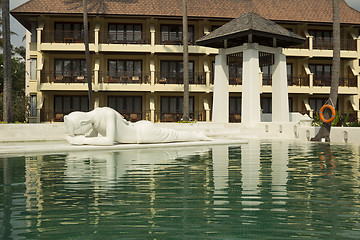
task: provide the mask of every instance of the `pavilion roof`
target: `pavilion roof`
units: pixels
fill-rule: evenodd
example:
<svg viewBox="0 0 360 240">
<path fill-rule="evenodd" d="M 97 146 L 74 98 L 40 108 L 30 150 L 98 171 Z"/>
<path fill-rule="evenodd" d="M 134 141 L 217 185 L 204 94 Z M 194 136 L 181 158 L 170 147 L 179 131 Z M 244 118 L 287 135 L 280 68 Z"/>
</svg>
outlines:
<svg viewBox="0 0 360 240">
<path fill-rule="evenodd" d="M 287 47 L 304 43 L 306 39 L 286 29 L 272 21 L 264 18 L 252 12 L 248 12 L 216 29 L 209 34 L 196 41 L 198 45 L 219 48 L 223 48 L 225 39 L 227 42 L 227 47 L 239 46 L 249 41 L 249 36 L 251 34 L 252 42 L 267 46 L 274 46 L 274 39 L 276 39 L 276 47 Z"/>
</svg>

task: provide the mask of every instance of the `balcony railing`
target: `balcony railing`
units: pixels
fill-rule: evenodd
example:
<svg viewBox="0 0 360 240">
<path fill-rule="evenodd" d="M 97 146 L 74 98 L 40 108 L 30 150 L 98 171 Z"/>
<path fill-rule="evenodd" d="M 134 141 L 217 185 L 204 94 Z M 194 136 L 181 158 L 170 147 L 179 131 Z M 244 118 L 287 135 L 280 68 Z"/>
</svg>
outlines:
<svg viewBox="0 0 360 240">
<path fill-rule="evenodd" d="M 332 50 L 333 48 L 333 38 L 313 38 L 313 48 L 315 49 Z M 352 39 L 341 39 L 340 44 L 340 46 L 341 50 L 345 50 L 356 51 L 357 47 L 356 41 Z"/>
<path fill-rule="evenodd" d="M 299 77 L 289 75 L 288 78 L 288 86 L 309 86 L 309 78 L 306 74 L 306 76 L 297 76 Z"/>
<path fill-rule="evenodd" d="M 156 112 L 154 113 L 158 116 L 157 118 L 162 122 L 177 122 L 182 120 L 183 118 L 183 113 L 181 112 Z M 194 112 L 190 112 L 189 115 L 191 121 L 205 121 L 205 111 L 192 111 Z"/>
<path fill-rule="evenodd" d="M 118 72 L 110 71 L 108 72 L 99 72 L 100 83 L 117 84 L 150 84 L 150 74 L 139 71 L 122 71 Z"/>
<path fill-rule="evenodd" d="M 356 76 L 354 77 L 340 77 L 339 80 L 339 86 L 344 87 L 357 87 L 357 78 Z"/>
<path fill-rule="evenodd" d="M 42 75 L 41 79 L 41 83 L 83 83 L 87 82 L 85 80 L 86 73 L 85 72 L 75 71 L 73 72 L 43 72 Z M 94 77 L 92 77 L 92 82 L 94 82 Z M 94 73 L 92 73 L 92 76 L 94 76 Z"/>
<path fill-rule="evenodd" d="M 272 74 L 263 74 L 262 79 L 263 86 L 264 85 L 272 85 Z"/>
<path fill-rule="evenodd" d="M 181 72 L 176 73 L 166 72 L 157 72 L 155 75 L 157 84 L 183 84 L 183 73 Z M 203 72 L 190 72 L 189 75 L 189 84 L 197 84 L 201 85 L 206 84 L 206 80 L 205 73 Z"/>
<path fill-rule="evenodd" d="M 47 43 L 84 43 L 84 31 L 43 31 L 42 34 L 42 42 Z M 90 43 L 94 43 L 95 36 L 93 31 L 89 31 L 89 41 Z"/>
<path fill-rule="evenodd" d="M 161 32 L 157 38 L 156 44 L 167 45 L 183 45 L 183 36 L 182 32 L 172 33 L 165 32 Z M 191 45 L 196 45 L 195 39 L 199 39 L 204 35 L 189 34 L 188 37 L 188 44 Z"/>
<path fill-rule="evenodd" d="M 289 47 L 290 48 L 305 49 L 309 49 L 309 38 L 306 38 L 305 43 L 302 44 Z"/>
<path fill-rule="evenodd" d="M 242 85 L 242 74 L 238 73 L 232 73 L 230 74 L 229 75 L 229 84 L 232 85 Z"/>
<path fill-rule="evenodd" d="M 100 38 L 99 42 L 105 44 L 150 44 L 150 32 L 129 32 L 131 33 L 125 32 L 112 33 L 108 32 L 101 32 L 100 34 Z"/>
<path fill-rule="evenodd" d="M 236 123 L 240 123 L 241 121 L 241 114 L 237 112 L 230 112 L 229 115 L 229 122 Z"/>
</svg>

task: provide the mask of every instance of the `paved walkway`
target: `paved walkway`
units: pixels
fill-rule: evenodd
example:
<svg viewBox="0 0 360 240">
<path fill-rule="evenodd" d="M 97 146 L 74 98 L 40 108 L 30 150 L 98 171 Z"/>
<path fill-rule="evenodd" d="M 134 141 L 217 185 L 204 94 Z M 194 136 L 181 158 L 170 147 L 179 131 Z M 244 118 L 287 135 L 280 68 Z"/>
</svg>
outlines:
<svg viewBox="0 0 360 240">
<path fill-rule="evenodd" d="M 161 148 L 161 149 L 173 147 L 189 147 L 200 146 L 223 145 L 231 145 L 246 144 L 248 141 L 240 139 L 215 139 L 211 141 L 182 142 L 167 143 L 145 144 L 117 144 L 113 146 L 95 146 L 87 145 L 75 146 L 68 143 L 64 141 L 55 141 L 33 142 L 23 142 L 1 143 L 0 148 L 0 157 L 13 156 L 33 155 L 44 154 L 52 154 L 69 152 L 88 151 L 113 151 L 131 149 L 156 149 Z"/>
</svg>

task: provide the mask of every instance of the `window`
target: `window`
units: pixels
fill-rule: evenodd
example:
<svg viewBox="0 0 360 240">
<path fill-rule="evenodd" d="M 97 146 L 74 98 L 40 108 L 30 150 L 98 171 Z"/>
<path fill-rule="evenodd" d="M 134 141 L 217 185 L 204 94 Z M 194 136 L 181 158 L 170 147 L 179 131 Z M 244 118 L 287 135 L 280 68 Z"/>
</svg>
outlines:
<svg viewBox="0 0 360 240">
<path fill-rule="evenodd" d="M 68 114 L 74 111 L 83 111 L 85 112 L 89 111 L 88 97 L 86 96 L 54 96 L 54 108 L 55 114 Z"/>
<path fill-rule="evenodd" d="M 108 27 L 108 38 L 110 42 L 115 43 L 126 43 L 141 42 L 142 40 L 142 25 L 140 24 L 109 24 Z"/>
<path fill-rule="evenodd" d="M 36 117 L 37 115 L 37 95 L 30 95 L 30 117 Z"/>
<path fill-rule="evenodd" d="M 230 97 L 229 100 L 229 113 L 232 114 L 241 114 L 241 104 L 242 100 L 241 97 Z"/>
<path fill-rule="evenodd" d="M 72 23 L 70 22 L 66 23 L 62 22 L 58 22 L 56 23 L 55 24 L 55 33 L 54 37 L 55 41 L 62 42 L 70 42 L 68 43 L 77 42 L 83 42 L 84 40 L 84 28 L 83 23 Z"/>
<path fill-rule="evenodd" d="M 69 79 L 74 80 L 73 78 L 75 77 L 82 76 L 86 75 L 86 67 L 85 60 L 81 59 L 55 59 L 55 72 L 54 77 L 60 76 L 64 77 L 68 77 Z"/>
<path fill-rule="evenodd" d="M 310 64 L 309 66 L 310 70 L 313 74 L 314 86 L 329 86 L 331 85 L 332 65 L 320 64 Z"/>
<path fill-rule="evenodd" d="M 264 97 L 262 98 L 261 99 L 261 103 L 262 113 L 272 113 L 272 98 L 270 97 Z"/>
<path fill-rule="evenodd" d="M 162 121 L 166 121 L 173 122 L 179 121 L 182 119 L 183 109 L 183 97 L 161 97 L 161 116 Z M 189 99 L 189 110 L 190 118 L 193 119 L 194 117 L 194 98 L 190 96 Z"/>
<path fill-rule="evenodd" d="M 32 80 L 36 80 L 37 78 L 37 59 L 35 58 L 31 58 L 30 61 L 30 79 Z"/>
<path fill-rule="evenodd" d="M 229 83 L 231 84 L 235 84 L 237 85 L 242 84 L 242 62 L 240 63 L 233 63 L 229 65 Z"/>
<path fill-rule="evenodd" d="M 241 122 L 241 107 L 242 101 L 241 97 L 230 97 L 229 100 L 229 122 Z"/>
<path fill-rule="evenodd" d="M 309 30 L 309 34 L 315 38 L 331 39 L 332 37 L 332 31 L 326 30 Z"/>
<path fill-rule="evenodd" d="M 287 70 L 287 75 L 288 85 L 296 85 L 294 81 L 293 74 L 293 65 L 292 63 L 288 63 L 286 64 Z"/>
<path fill-rule="evenodd" d="M 124 115 L 125 118 L 129 114 L 134 113 L 141 114 L 142 110 L 142 97 L 140 96 L 109 96 L 108 99 L 108 106 L 114 109 L 119 112 L 119 113 Z"/>
<path fill-rule="evenodd" d="M 261 70 L 263 74 L 263 85 L 271 85 L 272 83 L 272 65 L 263 65 L 262 67 L 261 65 Z"/>
<path fill-rule="evenodd" d="M 161 113 L 183 113 L 183 97 L 161 97 Z M 194 107 L 194 99 L 195 98 L 191 97 L 189 99 L 189 112 L 192 113 L 193 113 Z"/>
<path fill-rule="evenodd" d="M 31 41 L 32 43 L 36 43 L 37 41 L 37 22 L 31 22 Z"/>
<path fill-rule="evenodd" d="M 270 97 L 265 97 L 261 98 L 261 104 L 262 112 L 265 113 L 272 113 L 272 98 Z M 293 110 L 293 100 L 290 96 L 288 99 L 289 107 L 289 112 L 292 112 Z"/>
<path fill-rule="evenodd" d="M 161 74 L 160 78 L 162 79 L 166 79 L 167 83 L 179 84 L 183 84 L 183 62 L 181 61 L 170 61 L 165 60 L 161 61 Z M 194 63 L 193 61 L 189 61 L 188 65 L 189 69 L 189 81 L 191 84 L 194 80 Z"/>
<path fill-rule="evenodd" d="M 325 104 L 328 99 L 324 98 L 309 98 L 309 104 L 311 108 L 314 112 L 319 112 L 319 111 L 324 104 Z"/>
<path fill-rule="evenodd" d="M 320 49 L 332 49 L 333 45 L 332 33 L 332 31 L 324 30 L 309 30 L 309 33 L 312 37 L 313 35 L 313 48 Z"/>
<path fill-rule="evenodd" d="M 108 72 L 110 77 L 118 78 L 121 77 L 126 77 L 137 76 L 141 77 L 142 71 L 142 61 L 140 60 L 108 60 Z"/>
<path fill-rule="evenodd" d="M 176 44 L 181 45 L 183 40 L 183 36 L 182 25 L 161 25 L 161 44 Z M 194 44 L 194 27 L 190 25 L 188 27 L 188 39 L 190 44 Z"/>
</svg>

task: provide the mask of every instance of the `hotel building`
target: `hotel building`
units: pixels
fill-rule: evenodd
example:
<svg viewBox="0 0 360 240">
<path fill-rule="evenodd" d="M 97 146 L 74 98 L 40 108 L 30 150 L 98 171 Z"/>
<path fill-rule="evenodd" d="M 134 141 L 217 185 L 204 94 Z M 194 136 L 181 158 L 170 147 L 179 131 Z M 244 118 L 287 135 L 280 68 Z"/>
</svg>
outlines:
<svg viewBox="0 0 360 240">
<path fill-rule="evenodd" d="M 182 0 L 157 0 L 111 0 L 89 1 L 89 30 L 94 107 L 113 107 L 131 121 L 146 120 L 157 122 L 176 122 L 182 118 L 183 84 L 182 39 Z M 313 116 L 327 100 L 330 92 L 332 61 L 332 0 L 274 0 L 270 1 L 258 0 L 187 0 L 188 13 L 190 104 L 190 116 L 195 121 L 211 121 L 213 94 L 214 64 L 218 49 L 198 46 L 195 41 L 233 19 L 247 12 L 253 12 L 282 26 L 306 39 L 305 44 L 284 49 L 287 65 L 289 101 L 289 111 L 305 113 Z M 11 14 L 27 29 L 27 57 L 26 94 L 30 96 L 31 106 L 29 122 L 46 122 L 61 121 L 64 115 L 76 110 L 88 111 L 89 107 L 87 92 L 88 88 L 85 78 L 84 30 L 82 14 L 82 1 L 70 0 L 32 0 L 12 10 Z M 344 0 L 340 0 L 341 24 L 341 66 L 338 103 L 337 110 L 343 114 L 349 113 L 353 119 L 359 118 L 360 82 L 359 72 L 360 46 L 359 30 L 360 26 L 360 13 L 348 6 Z M 241 122 L 242 66 L 235 55 L 228 58 L 229 72 L 229 122 Z M 263 113 L 271 113 L 272 75 L 271 59 L 260 55 L 259 79 L 261 87 L 261 107 Z"/>
</svg>

